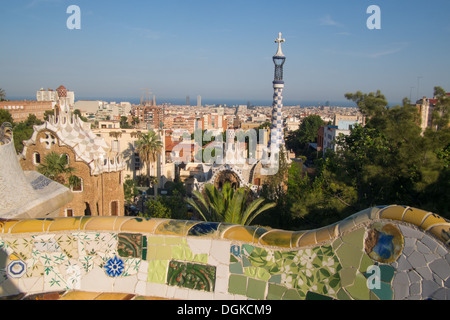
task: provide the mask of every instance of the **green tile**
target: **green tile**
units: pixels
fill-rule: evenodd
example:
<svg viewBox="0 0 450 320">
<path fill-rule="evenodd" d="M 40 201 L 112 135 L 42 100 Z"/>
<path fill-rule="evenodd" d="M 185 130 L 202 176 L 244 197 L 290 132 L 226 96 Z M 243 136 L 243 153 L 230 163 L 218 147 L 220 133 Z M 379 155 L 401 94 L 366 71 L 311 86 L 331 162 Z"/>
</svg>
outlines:
<svg viewBox="0 0 450 320">
<path fill-rule="evenodd" d="M 243 244 L 242 247 L 242 251 L 244 255 L 250 255 L 252 252 L 254 248 L 254 246 L 246 244 Z"/>
<path fill-rule="evenodd" d="M 246 295 L 247 289 L 247 278 L 246 276 L 238 275 L 231 274 L 229 278 L 228 292 L 232 294 Z"/>
<path fill-rule="evenodd" d="M 344 289 L 341 288 L 337 293 L 337 299 L 340 300 L 352 300 L 352 298 L 346 293 Z"/>
<path fill-rule="evenodd" d="M 268 289 L 267 300 L 281 300 L 284 294 L 288 289 L 286 287 L 270 283 L 268 285 Z"/>
<path fill-rule="evenodd" d="M 269 279 L 268 281 L 272 283 L 275 283 L 280 284 L 281 280 L 281 274 L 275 274 L 277 275 L 272 275 Z"/>
<path fill-rule="evenodd" d="M 250 277 L 256 278 L 257 277 L 257 273 L 258 269 L 257 267 L 247 267 L 245 268 L 244 269 L 244 274 Z"/>
<path fill-rule="evenodd" d="M 147 238 L 147 245 L 150 244 L 164 244 L 164 237 L 156 236 L 151 236 Z"/>
<path fill-rule="evenodd" d="M 158 260 L 170 260 L 172 257 L 172 247 L 168 246 L 156 246 L 156 254 L 155 259 Z"/>
<path fill-rule="evenodd" d="M 394 276 L 396 269 L 389 265 L 380 265 L 380 275 L 381 281 L 383 281 L 389 283 L 391 282 Z"/>
<path fill-rule="evenodd" d="M 271 278 L 271 275 L 266 269 L 258 267 L 257 270 L 256 276 L 257 278 L 262 280 L 267 281 Z"/>
<path fill-rule="evenodd" d="M 305 301 L 306 300 L 332 300 L 334 299 L 328 296 L 322 295 L 314 292 L 308 291 L 306 295 Z"/>
<path fill-rule="evenodd" d="M 341 238 L 344 243 L 351 244 L 358 247 L 358 248 L 363 249 L 364 245 L 364 242 L 365 228 L 360 228 L 345 235 L 341 237 Z"/>
<path fill-rule="evenodd" d="M 196 262 L 200 263 L 207 264 L 208 260 L 208 254 L 195 254 L 193 258 L 193 261 Z"/>
<path fill-rule="evenodd" d="M 354 282 L 357 270 L 354 268 L 344 268 L 339 271 L 340 281 L 341 279 L 341 285 L 342 287 L 346 287 L 352 285 Z"/>
<path fill-rule="evenodd" d="M 181 244 L 181 238 L 179 237 L 165 237 L 164 241 L 166 245 L 177 245 Z"/>
<path fill-rule="evenodd" d="M 381 300 L 392 300 L 393 296 L 393 291 L 391 285 L 388 283 L 381 281 L 380 284 L 380 289 L 371 289 L 372 292 Z"/>
<path fill-rule="evenodd" d="M 356 246 L 344 243 L 343 245 L 336 250 L 336 254 L 343 268 L 350 267 L 355 267 L 359 268 L 361 261 L 361 260 L 363 253 L 362 249 L 358 249 Z"/>
<path fill-rule="evenodd" d="M 261 300 L 265 298 L 265 291 L 267 282 L 250 278 L 248 280 L 247 293 L 247 297 L 251 298 L 252 299 L 256 299 Z"/>
<path fill-rule="evenodd" d="M 361 273 L 357 272 L 355 277 L 355 281 L 352 286 L 348 286 L 347 285 L 346 290 L 352 297 L 353 298 L 357 300 L 370 300 L 369 290 L 367 284 L 367 279 Z"/>
<path fill-rule="evenodd" d="M 230 263 L 238 262 L 239 261 L 234 255 L 230 255 Z"/>
<path fill-rule="evenodd" d="M 142 251 L 142 260 L 147 260 L 147 248 L 143 248 Z"/>
<path fill-rule="evenodd" d="M 242 257 L 242 261 L 243 267 L 247 267 L 252 266 L 251 262 L 249 261 L 247 257 L 243 256 Z"/>
<path fill-rule="evenodd" d="M 237 274 L 241 274 L 245 273 L 243 271 L 242 264 L 238 262 L 234 262 L 236 263 L 230 263 L 229 269 L 230 273 Z"/>
<path fill-rule="evenodd" d="M 299 292 L 297 290 L 293 289 L 288 289 L 285 293 L 282 298 L 284 300 L 303 300 L 299 294 Z"/>
<path fill-rule="evenodd" d="M 147 282 L 165 284 L 166 280 L 166 275 L 169 261 L 167 259 L 166 261 L 152 260 L 153 261 L 149 261 L 148 272 Z"/>
<path fill-rule="evenodd" d="M 374 263 L 374 262 L 365 252 L 364 250 L 363 254 L 359 268 L 359 271 L 362 273 L 366 272 L 369 267 L 375 264 Z"/>
</svg>

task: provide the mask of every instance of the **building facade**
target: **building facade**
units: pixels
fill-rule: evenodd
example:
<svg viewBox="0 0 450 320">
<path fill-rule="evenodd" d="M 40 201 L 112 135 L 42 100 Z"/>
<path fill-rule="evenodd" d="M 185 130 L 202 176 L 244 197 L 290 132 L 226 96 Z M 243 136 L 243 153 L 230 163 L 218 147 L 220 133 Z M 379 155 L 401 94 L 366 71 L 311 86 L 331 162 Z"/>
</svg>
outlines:
<svg viewBox="0 0 450 320">
<path fill-rule="evenodd" d="M 56 103 L 51 101 L 0 101 L 0 108 L 8 111 L 11 115 L 15 122 L 21 122 L 26 120 L 30 114 L 34 114 L 38 119 L 43 120 L 45 111 L 53 110 Z"/>
<path fill-rule="evenodd" d="M 78 184 L 70 187 L 73 194 L 73 200 L 60 208 L 60 216 L 120 216 L 124 215 L 123 171 L 126 166 L 118 153 L 113 152 L 105 140 L 95 135 L 90 129 L 90 124 L 84 122 L 72 113 L 67 105 L 61 100 L 61 109 L 58 116 L 51 116 L 49 120 L 39 126 L 35 126 L 32 138 L 24 142 L 25 146 L 20 161 L 23 170 L 37 170 L 41 164 L 45 164 L 45 158 L 49 153 L 54 152 L 61 156 L 66 155 L 69 167 L 74 169 L 72 175 L 77 178 Z M 60 182 L 69 185 L 69 180 L 67 176 Z"/>
</svg>

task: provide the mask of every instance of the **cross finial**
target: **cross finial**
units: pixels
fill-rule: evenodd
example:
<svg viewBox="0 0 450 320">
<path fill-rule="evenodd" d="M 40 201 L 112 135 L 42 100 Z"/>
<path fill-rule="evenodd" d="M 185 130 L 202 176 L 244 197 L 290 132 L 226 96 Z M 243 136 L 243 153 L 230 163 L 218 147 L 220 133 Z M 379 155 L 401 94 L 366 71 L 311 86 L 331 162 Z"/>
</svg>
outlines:
<svg viewBox="0 0 450 320">
<path fill-rule="evenodd" d="M 276 56 L 284 56 L 281 49 L 281 43 L 284 43 L 285 41 L 285 39 L 281 37 L 282 33 L 280 32 L 278 37 L 275 41 L 277 44 L 278 42 L 278 50 L 276 54 Z"/>
</svg>

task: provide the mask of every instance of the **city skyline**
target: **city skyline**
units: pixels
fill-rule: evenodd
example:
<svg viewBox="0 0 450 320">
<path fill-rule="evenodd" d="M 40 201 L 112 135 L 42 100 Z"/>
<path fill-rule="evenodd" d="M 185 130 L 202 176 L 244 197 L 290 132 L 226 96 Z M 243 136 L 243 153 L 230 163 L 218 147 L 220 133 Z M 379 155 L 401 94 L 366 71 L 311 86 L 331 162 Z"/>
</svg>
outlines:
<svg viewBox="0 0 450 320">
<path fill-rule="evenodd" d="M 270 1 L 229 1 L 225 3 L 208 1 L 128 2 L 42 0 L 3 2 L 0 24 L 5 31 L 0 37 L 3 45 L 0 63 L 0 87 L 5 90 L 7 97 L 32 97 L 39 88 L 56 88 L 61 84 L 74 91 L 77 98 L 141 98 L 143 88 L 149 88 L 160 103 L 163 98 L 185 100 L 186 96 L 201 96 L 204 103 L 216 99 L 251 101 L 272 101 L 271 80 L 273 76 L 272 56 L 276 51 L 275 37 L 281 32 L 286 40 L 283 50 L 286 56 L 285 74 L 286 88 L 284 95 L 286 102 L 297 101 L 337 102 L 345 101 L 344 93 L 359 91 L 368 92 L 380 90 L 390 103 L 399 103 L 405 97 L 415 99 L 424 96 L 432 97 L 434 85 L 450 90 L 450 66 L 445 55 L 450 46 L 446 40 L 450 32 L 450 22 L 445 18 L 450 5 L 447 1 L 437 0 L 431 4 L 421 1 L 348 1 L 341 3 L 326 1 L 315 3 L 300 1 L 278 1 L 276 7 Z M 65 24 L 70 15 L 65 10 L 71 5 L 79 5 L 81 12 L 81 30 L 69 30 Z M 370 30 L 365 23 L 370 16 L 366 11 L 370 5 L 377 5 L 381 10 L 381 30 Z"/>
</svg>

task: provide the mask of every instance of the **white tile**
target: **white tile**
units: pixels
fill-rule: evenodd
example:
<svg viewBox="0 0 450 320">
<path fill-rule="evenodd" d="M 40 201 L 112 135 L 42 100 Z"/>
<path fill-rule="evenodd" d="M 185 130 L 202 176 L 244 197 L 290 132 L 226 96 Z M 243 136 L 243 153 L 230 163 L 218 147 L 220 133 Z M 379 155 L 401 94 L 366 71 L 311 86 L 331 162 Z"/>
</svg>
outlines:
<svg viewBox="0 0 450 320">
<path fill-rule="evenodd" d="M 231 242 L 229 241 L 213 240 L 211 246 L 210 258 L 211 260 L 216 262 L 217 264 L 215 265 L 223 264 L 227 264 L 229 263 L 230 255 Z"/>
</svg>

